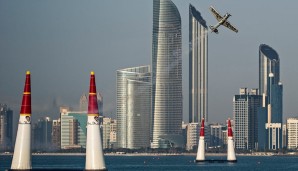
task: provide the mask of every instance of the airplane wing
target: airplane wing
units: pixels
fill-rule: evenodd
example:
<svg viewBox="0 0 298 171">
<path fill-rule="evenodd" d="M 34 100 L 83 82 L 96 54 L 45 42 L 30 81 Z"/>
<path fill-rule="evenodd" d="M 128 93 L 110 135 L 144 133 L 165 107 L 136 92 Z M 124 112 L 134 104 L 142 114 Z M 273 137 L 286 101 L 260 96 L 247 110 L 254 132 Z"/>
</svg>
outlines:
<svg viewBox="0 0 298 171">
<path fill-rule="evenodd" d="M 236 28 L 227 21 L 222 24 L 223 25 L 233 31 L 237 33 L 238 31 Z"/>
<path fill-rule="evenodd" d="M 216 17 L 217 21 L 223 20 L 221 19 L 223 18 L 211 5 L 210 8 L 209 8 L 213 15 Z"/>
</svg>

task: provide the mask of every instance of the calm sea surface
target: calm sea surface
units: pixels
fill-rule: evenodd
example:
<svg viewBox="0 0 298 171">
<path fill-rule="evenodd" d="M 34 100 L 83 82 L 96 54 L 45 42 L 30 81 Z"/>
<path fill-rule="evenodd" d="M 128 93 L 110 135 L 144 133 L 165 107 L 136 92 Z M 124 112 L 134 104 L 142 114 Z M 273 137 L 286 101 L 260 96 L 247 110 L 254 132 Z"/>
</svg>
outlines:
<svg viewBox="0 0 298 171">
<path fill-rule="evenodd" d="M 201 164 L 194 163 L 195 156 L 189 156 L 180 155 L 176 156 L 105 156 L 106 165 L 109 171 L 117 170 L 121 170 L 160 171 L 169 171 L 180 170 L 190 171 L 198 170 L 217 171 L 226 170 L 231 171 L 238 170 L 236 171 L 255 170 L 259 171 L 268 170 L 298 170 L 298 156 L 237 156 L 238 163 L 199 163 Z M 34 155 L 32 158 L 32 165 L 33 169 L 39 168 L 48 169 L 52 169 L 56 168 L 63 169 L 84 169 L 85 163 L 85 156 L 45 156 Z M 4 170 L 9 169 L 11 164 L 12 156 L 6 155 L 0 155 L 0 170 Z M 207 156 L 207 159 L 226 159 L 225 156 L 220 157 L 218 156 Z"/>
</svg>

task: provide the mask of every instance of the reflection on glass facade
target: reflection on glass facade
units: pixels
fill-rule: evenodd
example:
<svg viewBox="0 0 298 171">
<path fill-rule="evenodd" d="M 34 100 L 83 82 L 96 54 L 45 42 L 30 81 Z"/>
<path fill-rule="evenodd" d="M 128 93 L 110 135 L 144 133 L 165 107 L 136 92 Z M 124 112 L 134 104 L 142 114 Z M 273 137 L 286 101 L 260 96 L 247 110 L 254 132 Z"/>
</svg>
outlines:
<svg viewBox="0 0 298 171">
<path fill-rule="evenodd" d="M 181 20 L 179 12 L 174 3 L 170 0 L 153 0 L 153 23 L 152 46 L 152 100 L 153 122 L 153 139 L 152 148 L 168 148 L 173 146 L 178 147 L 184 145 L 183 139 L 181 135 L 182 115 L 182 69 L 181 46 Z"/>
<path fill-rule="evenodd" d="M 205 21 L 202 17 L 200 13 L 191 5 L 189 7 L 189 121 L 190 123 L 195 122 L 195 123 L 200 122 L 202 118 L 205 118 L 205 122 L 208 122 L 208 33 L 208 28 Z"/>
<path fill-rule="evenodd" d="M 117 148 L 128 148 L 130 149 L 145 148 L 150 146 L 150 131 L 151 109 L 151 72 L 149 66 L 142 66 L 136 67 L 123 69 L 117 71 Z"/>
</svg>

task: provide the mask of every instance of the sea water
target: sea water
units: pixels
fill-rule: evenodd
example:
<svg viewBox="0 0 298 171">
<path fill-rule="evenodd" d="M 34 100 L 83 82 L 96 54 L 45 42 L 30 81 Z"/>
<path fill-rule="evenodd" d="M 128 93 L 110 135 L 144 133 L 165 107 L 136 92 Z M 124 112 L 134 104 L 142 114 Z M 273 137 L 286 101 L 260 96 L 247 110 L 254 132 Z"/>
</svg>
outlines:
<svg viewBox="0 0 298 171">
<path fill-rule="evenodd" d="M 163 155 L 159 156 L 146 156 L 114 155 L 110 156 L 105 156 L 106 165 L 109 171 L 118 170 L 160 171 L 192 171 L 196 170 L 219 171 L 244 171 L 249 170 L 253 171 L 276 170 L 298 170 L 298 156 L 237 156 L 238 163 L 194 163 L 195 156 L 187 155 L 175 155 L 167 156 Z M 32 155 L 32 169 L 79 169 L 83 170 L 85 165 L 85 155 Z M 12 157 L 11 155 L 0 155 L 0 170 L 5 170 L 10 168 Z M 207 156 L 206 159 L 226 159 L 226 156 Z"/>
</svg>

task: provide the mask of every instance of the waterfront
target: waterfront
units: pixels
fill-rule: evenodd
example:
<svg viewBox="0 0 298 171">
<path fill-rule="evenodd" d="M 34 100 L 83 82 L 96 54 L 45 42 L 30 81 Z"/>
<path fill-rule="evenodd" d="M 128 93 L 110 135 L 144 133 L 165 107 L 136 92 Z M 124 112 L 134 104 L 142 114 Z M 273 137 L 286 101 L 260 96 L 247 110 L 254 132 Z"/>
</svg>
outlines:
<svg viewBox="0 0 298 171">
<path fill-rule="evenodd" d="M 238 170 L 244 171 L 245 170 L 255 170 L 259 171 L 268 170 L 298 170 L 298 156 L 237 156 L 238 162 L 236 163 L 194 163 L 195 156 L 191 155 L 172 155 L 168 156 L 164 155 L 154 156 L 122 155 L 109 155 L 105 156 L 106 164 L 109 171 L 118 170 L 146 170 L 150 171 L 165 170 L 171 171 L 176 170 L 186 170 L 190 171 L 195 170 L 209 170 L 207 171 L 227 170 L 231 171 Z M 85 155 L 32 155 L 32 165 L 33 169 L 39 168 L 40 169 L 57 169 L 55 168 L 64 169 L 84 169 L 85 163 Z M 11 163 L 12 157 L 11 155 L 0 155 L 0 170 L 4 170 L 9 169 Z M 207 156 L 207 159 L 226 159 L 226 156 Z"/>
</svg>

